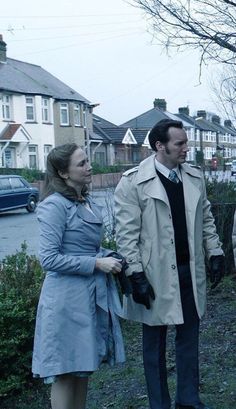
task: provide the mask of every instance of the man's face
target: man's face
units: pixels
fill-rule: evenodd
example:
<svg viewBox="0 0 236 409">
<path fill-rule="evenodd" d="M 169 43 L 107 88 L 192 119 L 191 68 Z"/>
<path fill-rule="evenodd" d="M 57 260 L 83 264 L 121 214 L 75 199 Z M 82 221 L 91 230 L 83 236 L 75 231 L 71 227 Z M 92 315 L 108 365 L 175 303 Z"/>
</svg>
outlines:
<svg viewBox="0 0 236 409">
<path fill-rule="evenodd" d="M 189 150 L 187 146 L 187 142 L 188 142 L 186 133 L 183 129 L 172 127 L 170 127 L 168 131 L 169 140 L 167 143 L 163 144 L 158 141 L 157 144 L 157 148 L 158 150 L 156 155 L 158 160 L 164 165 L 168 168 L 171 169 L 186 161 L 186 155 Z"/>
</svg>

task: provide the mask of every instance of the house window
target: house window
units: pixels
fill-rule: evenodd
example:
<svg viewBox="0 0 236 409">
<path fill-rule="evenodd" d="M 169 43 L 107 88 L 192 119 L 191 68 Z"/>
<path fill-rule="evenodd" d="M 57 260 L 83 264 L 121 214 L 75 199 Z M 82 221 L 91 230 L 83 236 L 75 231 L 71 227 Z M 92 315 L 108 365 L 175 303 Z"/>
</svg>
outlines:
<svg viewBox="0 0 236 409">
<path fill-rule="evenodd" d="M 81 126 L 81 108 L 80 104 L 74 104 L 74 125 L 77 126 Z"/>
<path fill-rule="evenodd" d="M 29 155 L 29 168 L 32 169 L 36 169 L 37 167 L 38 157 L 37 150 L 37 146 L 35 145 L 31 145 L 28 147 Z"/>
<path fill-rule="evenodd" d="M 52 148 L 52 145 L 44 145 L 44 164 L 46 169 L 47 157 Z"/>
<path fill-rule="evenodd" d="M 26 97 L 26 120 L 31 122 L 35 121 L 35 110 L 34 101 L 34 97 Z"/>
<path fill-rule="evenodd" d="M 49 98 L 42 98 L 42 122 L 46 123 L 50 122 L 50 111 Z"/>
<path fill-rule="evenodd" d="M 7 95 L 3 95 L 2 98 L 2 116 L 3 120 L 11 120 L 11 96 Z"/>
<path fill-rule="evenodd" d="M 105 153 L 103 152 L 95 152 L 94 158 L 94 162 L 100 165 L 101 166 L 105 166 L 106 162 L 105 164 Z"/>
<path fill-rule="evenodd" d="M 69 124 L 69 112 L 68 103 L 61 103 L 60 106 L 60 125 L 64 126 L 68 126 Z"/>
</svg>

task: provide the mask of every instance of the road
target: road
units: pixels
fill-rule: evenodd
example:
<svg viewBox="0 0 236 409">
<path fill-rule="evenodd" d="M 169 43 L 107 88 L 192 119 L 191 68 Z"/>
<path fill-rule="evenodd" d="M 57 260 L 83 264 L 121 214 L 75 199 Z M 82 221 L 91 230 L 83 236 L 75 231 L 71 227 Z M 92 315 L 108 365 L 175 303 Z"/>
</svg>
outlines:
<svg viewBox="0 0 236 409">
<path fill-rule="evenodd" d="M 38 251 L 39 231 L 36 213 L 29 213 L 24 209 L 21 209 L 13 211 L 0 213 L 0 262 L 5 256 L 14 254 L 21 249 L 21 244 L 25 241 L 27 245 L 27 253 L 37 255 Z M 109 223 L 111 218 L 110 216 L 113 203 L 113 188 L 106 191 L 98 191 L 92 192 L 92 196 L 97 203 L 103 207 L 103 212 L 105 224 Z"/>
</svg>

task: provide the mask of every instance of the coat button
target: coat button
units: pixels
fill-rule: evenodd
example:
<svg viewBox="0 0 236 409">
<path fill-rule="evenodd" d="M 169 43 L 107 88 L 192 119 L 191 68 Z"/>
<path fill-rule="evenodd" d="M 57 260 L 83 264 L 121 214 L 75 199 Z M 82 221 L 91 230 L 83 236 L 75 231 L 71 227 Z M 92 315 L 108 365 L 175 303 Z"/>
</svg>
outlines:
<svg viewBox="0 0 236 409">
<path fill-rule="evenodd" d="M 174 242 L 173 238 L 172 240 L 171 238 L 171 244 L 175 243 Z"/>
<path fill-rule="evenodd" d="M 172 217 L 170 213 L 169 215 L 169 219 L 173 218 Z"/>
<path fill-rule="evenodd" d="M 176 267 L 173 263 L 171 266 L 172 269 L 175 269 Z"/>
</svg>

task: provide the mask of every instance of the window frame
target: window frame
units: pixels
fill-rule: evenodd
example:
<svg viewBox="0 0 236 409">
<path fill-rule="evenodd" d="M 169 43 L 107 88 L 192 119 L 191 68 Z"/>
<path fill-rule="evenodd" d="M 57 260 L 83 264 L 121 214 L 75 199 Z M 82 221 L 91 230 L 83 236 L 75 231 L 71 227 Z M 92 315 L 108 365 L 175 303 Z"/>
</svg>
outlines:
<svg viewBox="0 0 236 409">
<path fill-rule="evenodd" d="M 82 118 L 81 114 L 82 110 L 81 104 L 77 103 L 74 103 L 74 110 L 73 108 L 74 116 L 74 126 L 79 127 L 83 126 L 82 125 Z M 78 117 L 78 122 L 76 122 L 76 117 Z"/>
<path fill-rule="evenodd" d="M 34 96 L 32 96 L 26 95 L 25 98 L 26 115 L 26 122 L 35 122 L 36 120 L 35 102 L 35 100 Z M 28 109 L 31 108 L 32 110 L 32 117 L 28 117 Z M 32 101 L 33 102 L 28 102 L 27 99 L 31 99 Z"/>
<path fill-rule="evenodd" d="M 38 169 L 38 146 L 36 145 L 28 145 L 28 150 L 29 164 L 29 168 L 32 169 Z M 35 158 L 35 166 L 31 166 L 31 158 Z M 35 150 L 29 150 L 33 148 Z"/>
<path fill-rule="evenodd" d="M 62 103 L 61 101 L 60 106 L 60 126 L 69 126 L 69 104 L 64 102 Z M 67 120 L 65 122 L 61 120 L 64 118 L 62 118 L 63 112 L 66 112 Z"/>
<path fill-rule="evenodd" d="M 50 123 L 51 118 L 50 115 L 50 99 L 46 97 L 42 97 L 41 101 L 42 115 L 42 122 L 45 123 Z M 45 105 L 45 102 L 47 102 L 47 105 Z M 45 114 L 46 112 L 46 116 Z"/>
<path fill-rule="evenodd" d="M 11 121 L 12 119 L 12 96 L 8 94 L 2 94 L 2 98 L 1 96 L 2 102 L 2 119 L 5 121 Z M 9 115 L 6 115 L 7 110 Z M 8 101 L 5 100 L 8 98 Z"/>
</svg>

